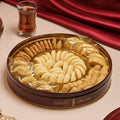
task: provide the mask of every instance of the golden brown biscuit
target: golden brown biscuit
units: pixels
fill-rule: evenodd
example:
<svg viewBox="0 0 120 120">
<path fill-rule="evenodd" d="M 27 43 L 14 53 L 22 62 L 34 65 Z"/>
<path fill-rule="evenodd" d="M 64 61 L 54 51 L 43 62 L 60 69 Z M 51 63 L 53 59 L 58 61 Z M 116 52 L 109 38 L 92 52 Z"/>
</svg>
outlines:
<svg viewBox="0 0 120 120">
<path fill-rule="evenodd" d="M 47 72 L 48 73 L 44 73 L 41 77 L 40 79 L 43 80 L 48 81 L 51 75 L 51 73 Z"/>
<path fill-rule="evenodd" d="M 45 48 L 44 43 L 41 39 L 40 41 L 40 45 L 42 49 L 42 51 L 45 51 Z"/>
<path fill-rule="evenodd" d="M 19 81 L 25 85 L 29 85 L 31 83 L 36 81 L 35 77 L 29 76 L 27 77 L 25 77 L 21 80 Z"/>
<path fill-rule="evenodd" d="M 38 43 L 40 42 L 35 42 L 35 44 L 39 50 L 40 53 L 42 50 L 42 48 L 40 44 Z"/>
<path fill-rule="evenodd" d="M 38 78 L 39 78 L 44 74 L 48 72 L 48 70 L 46 69 L 41 69 L 43 70 L 39 70 L 35 72 L 35 76 Z"/>
<path fill-rule="evenodd" d="M 42 66 L 37 66 L 33 68 L 33 69 L 35 76 L 38 72 L 39 71 L 43 71 L 41 70 L 45 71 L 43 70 L 47 71 L 46 67 Z"/>
<path fill-rule="evenodd" d="M 64 48 L 67 49 L 69 49 L 70 44 L 69 40 L 66 40 L 64 44 Z"/>
<path fill-rule="evenodd" d="M 60 73 L 62 74 L 59 74 L 57 79 L 57 83 L 63 83 L 64 78 L 64 74 Z"/>
<path fill-rule="evenodd" d="M 48 61 L 48 59 L 47 55 L 44 54 L 38 58 L 42 59 L 43 58 L 46 63 Z"/>
<path fill-rule="evenodd" d="M 66 50 L 67 49 L 73 50 L 74 48 L 74 44 L 78 44 L 82 42 L 78 39 L 80 38 L 74 37 L 69 37 L 71 38 L 67 38 L 67 39 L 64 46 L 65 46 Z M 76 50 L 75 49 L 75 51 L 76 51 Z"/>
<path fill-rule="evenodd" d="M 23 66 L 18 66 L 14 68 L 12 72 L 12 74 L 15 74 L 19 76 L 24 77 L 31 76 L 32 74 L 32 73 L 27 67 Z"/>
<path fill-rule="evenodd" d="M 51 51 L 51 56 L 55 64 L 56 58 L 56 51 L 54 50 Z"/>
<path fill-rule="evenodd" d="M 41 57 L 39 57 L 40 60 L 42 65 L 46 66 L 47 65 L 46 62 L 45 58 Z"/>
<path fill-rule="evenodd" d="M 72 62 L 72 64 L 74 67 L 74 68 L 78 66 L 80 66 L 86 71 L 87 68 L 83 60 L 77 59 L 75 61 L 75 58 Z"/>
<path fill-rule="evenodd" d="M 73 87 L 69 92 L 74 92 L 78 91 L 77 87 Z"/>
<path fill-rule="evenodd" d="M 75 59 L 72 61 L 71 62 L 74 67 L 75 68 L 79 66 L 82 68 L 83 68 L 83 69 L 85 72 L 87 68 L 83 60 L 81 59 Z"/>
<path fill-rule="evenodd" d="M 100 75 L 98 79 L 96 84 L 100 83 L 101 81 L 105 79 L 105 78 L 108 74 L 109 68 L 106 64 L 105 66 L 103 66 L 100 72 Z"/>
<path fill-rule="evenodd" d="M 84 41 L 76 41 L 72 43 L 71 46 L 71 50 L 77 51 L 77 49 L 80 45 L 84 43 Z"/>
<path fill-rule="evenodd" d="M 53 37 L 52 42 L 53 49 L 57 49 L 56 48 L 57 41 L 55 37 L 54 39 Z"/>
<path fill-rule="evenodd" d="M 33 84 L 29 84 L 30 87 L 35 89 L 41 85 L 42 84 L 46 84 L 41 81 L 37 81 L 37 80 L 33 82 L 31 83 Z"/>
<path fill-rule="evenodd" d="M 27 47 L 24 47 L 24 51 L 32 58 L 34 57 L 34 55 L 31 50 Z"/>
<path fill-rule="evenodd" d="M 43 85 L 45 84 L 41 85 L 40 86 L 35 89 L 37 90 L 50 92 L 54 92 L 53 88 L 49 85 Z"/>
<path fill-rule="evenodd" d="M 34 57 L 37 53 L 33 47 L 31 45 L 29 48 L 34 55 Z"/>
<path fill-rule="evenodd" d="M 105 61 L 104 60 L 97 57 L 93 57 L 95 58 L 89 58 L 89 63 L 92 67 L 93 66 L 97 64 L 102 66 L 106 65 Z"/>
<path fill-rule="evenodd" d="M 66 73 L 68 69 L 68 65 L 69 66 L 67 62 L 64 62 L 63 65 L 63 71 Z"/>
<path fill-rule="evenodd" d="M 100 75 L 100 71 L 96 70 L 94 70 L 93 74 L 90 81 L 90 84 L 93 86 L 96 84 L 98 79 Z"/>
<path fill-rule="evenodd" d="M 94 69 L 90 69 L 85 79 L 85 81 L 90 82 L 91 79 L 94 72 Z"/>
<path fill-rule="evenodd" d="M 16 60 L 20 60 L 28 62 L 27 61 L 25 58 L 21 57 L 15 57 L 12 59 Z"/>
<path fill-rule="evenodd" d="M 49 69 L 53 68 L 54 61 L 52 59 L 48 61 L 47 61 L 46 65 L 45 65 L 48 70 L 51 70 Z"/>
<path fill-rule="evenodd" d="M 39 57 L 35 57 L 33 60 L 34 63 L 37 64 L 42 64 L 42 62 L 40 58 Z"/>
<path fill-rule="evenodd" d="M 12 66 L 13 64 L 13 68 L 15 68 L 17 66 L 26 66 L 27 67 L 28 66 L 28 62 L 26 62 L 22 60 L 14 60 Z"/>
<path fill-rule="evenodd" d="M 60 67 L 55 67 L 51 69 L 48 71 L 52 73 L 53 72 L 62 71 L 62 68 Z"/>
<path fill-rule="evenodd" d="M 93 57 L 97 57 L 104 60 L 106 59 L 99 53 L 94 53 L 90 54 L 91 59 Z"/>
<path fill-rule="evenodd" d="M 64 61 L 64 57 L 69 53 L 66 51 L 62 51 L 61 56 L 61 60 Z"/>
<path fill-rule="evenodd" d="M 58 40 L 57 45 L 57 49 L 62 49 L 62 40 Z"/>
<path fill-rule="evenodd" d="M 53 47 L 50 39 L 48 39 L 48 44 L 51 50 L 53 49 Z"/>
<path fill-rule="evenodd" d="M 81 53 L 83 49 L 84 48 L 89 47 L 90 49 L 91 45 L 86 43 L 81 43 L 83 44 L 79 44 L 81 45 L 77 47 L 76 50 L 78 53 Z"/>
<path fill-rule="evenodd" d="M 108 73 L 109 69 L 109 67 L 110 66 L 106 65 L 102 67 L 101 71 L 101 75 L 104 75 L 106 77 Z"/>
<path fill-rule="evenodd" d="M 101 70 L 101 66 L 100 65 L 96 65 L 92 68 L 95 70 Z"/>
<path fill-rule="evenodd" d="M 98 53 L 99 51 L 94 47 L 90 47 L 82 49 L 81 54 L 81 55 L 86 57 L 93 53 Z"/>
<path fill-rule="evenodd" d="M 72 83 L 73 85 L 73 87 L 77 87 L 78 85 L 77 81 L 76 81 Z"/>
<path fill-rule="evenodd" d="M 52 57 L 50 53 L 48 52 L 45 54 L 48 58 L 48 60 L 52 60 Z"/>
<path fill-rule="evenodd" d="M 58 50 L 56 54 L 56 62 L 60 61 L 61 60 L 61 56 L 62 52 L 61 50 Z"/>
<path fill-rule="evenodd" d="M 65 83 L 65 85 L 63 85 L 62 89 L 58 92 L 62 93 L 66 93 L 69 92 L 70 88 L 67 83 L 66 85 Z"/>
<path fill-rule="evenodd" d="M 97 84 L 104 80 L 105 78 L 105 76 L 101 75 L 100 75 L 96 83 Z"/>
<path fill-rule="evenodd" d="M 29 55 L 22 51 L 19 51 L 16 55 L 15 57 L 21 57 L 25 59 L 27 60 L 25 61 L 30 61 L 31 59 Z"/>
<path fill-rule="evenodd" d="M 63 83 L 68 83 L 70 80 L 70 75 L 68 74 L 66 74 L 64 78 Z"/>
<path fill-rule="evenodd" d="M 88 71 L 88 73 L 84 79 L 85 82 L 86 80 L 89 84 L 91 80 L 93 75 L 94 75 L 94 71 L 97 71 L 95 70 L 100 71 L 101 68 L 100 65 L 96 65 Z"/>
<path fill-rule="evenodd" d="M 46 50 L 50 50 L 50 48 L 47 40 L 44 40 L 44 45 L 46 49 Z"/>
<path fill-rule="evenodd" d="M 36 45 L 34 43 L 32 46 L 33 48 L 36 52 L 38 54 L 40 51 Z"/>
<path fill-rule="evenodd" d="M 93 53 L 91 54 L 90 55 L 88 61 L 88 63 L 92 66 L 97 65 L 95 64 L 102 66 L 106 65 L 106 64 L 105 60 L 103 56 L 97 53 Z"/>
<path fill-rule="evenodd" d="M 84 74 L 85 75 L 86 72 L 84 68 L 79 65 L 77 66 L 75 66 L 74 69 L 79 69 L 83 77 Z"/>
<path fill-rule="evenodd" d="M 63 61 L 66 61 L 75 55 L 72 53 L 68 53 L 64 56 Z"/>
<path fill-rule="evenodd" d="M 61 61 L 59 61 L 55 63 L 53 67 L 53 68 L 58 67 L 62 67 L 63 66 L 63 62 Z"/>
<path fill-rule="evenodd" d="M 73 71 L 73 65 L 69 65 L 68 67 L 67 74 L 71 75 Z"/>
<path fill-rule="evenodd" d="M 90 86 L 89 82 L 87 82 L 87 81 L 83 79 L 82 82 L 81 89 L 84 90 L 89 86 Z"/>
<path fill-rule="evenodd" d="M 76 69 L 74 70 L 76 75 L 77 79 L 80 79 L 82 76 L 81 71 L 78 69 Z"/>
<path fill-rule="evenodd" d="M 38 68 L 41 67 L 45 67 L 41 64 L 37 63 L 35 64 L 33 64 L 32 67 L 33 70 L 38 67 Z"/>
<path fill-rule="evenodd" d="M 71 76 L 71 82 L 76 81 L 76 76 L 74 71 L 72 71 Z"/>
<path fill-rule="evenodd" d="M 58 74 L 57 73 L 53 73 L 50 77 L 49 80 L 50 84 L 55 84 L 57 81 Z"/>
</svg>

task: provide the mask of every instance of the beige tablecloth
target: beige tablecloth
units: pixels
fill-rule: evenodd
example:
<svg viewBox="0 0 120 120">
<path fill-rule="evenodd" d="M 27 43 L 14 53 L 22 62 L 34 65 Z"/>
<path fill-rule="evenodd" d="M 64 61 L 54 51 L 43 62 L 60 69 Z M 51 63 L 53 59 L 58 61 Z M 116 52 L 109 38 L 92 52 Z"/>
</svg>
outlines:
<svg viewBox="0 0 120 120">
<path fill-rule="evenodd" d="M 0 6 L 0 17 L 2 18 L 4 25 L 4 31 L 0 39 L 0 109 L 2 109 L 3 113 L 10 116 L 14 116 L 17 120 L 39 120 L 37 119 L 46 120 L 66 120 L 64 119 L 71 120 L 102 120 L 108 113 L 117 108 L 120 106 L 120 76 L 119 78 L 120 72 L 120 51 L 114 49 L 106 46 L 102 45 L 109 53 L 112 59 L 113 65 L 112 75 L 111 80 L 112 78 L 112 83 L 110 88 L 106 95 L 99 100 L 92 104 L 82 107 L 74 108 L 76 109 L 58 110 L 48 109 L 36 106 L 26 102 L 14 94 L 9 87 L 7 83 L 6 61 L 8 55 L 11 49 L 18 43 L 25 39 L 25 38 L 21 37 L 17 35 L 18 17 L 18 12 L 16 8 L 7 4 L 1 1 Z M 37 28 L 36 35 L 46 34 L 51 33 L 67 33 L 78 34 L 74 32 L 55 24 L 40 18 L 37 18 L 36 23 L 37 21 Z"/>
</svg>

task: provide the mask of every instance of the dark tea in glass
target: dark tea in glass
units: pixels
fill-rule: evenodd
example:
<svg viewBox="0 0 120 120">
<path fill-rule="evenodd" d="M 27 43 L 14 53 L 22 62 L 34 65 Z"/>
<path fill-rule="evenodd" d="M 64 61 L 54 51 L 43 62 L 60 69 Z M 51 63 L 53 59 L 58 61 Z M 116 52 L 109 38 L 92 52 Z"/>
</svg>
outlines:
<svg viewBox="0 0 120 120">
<path fill-rule="evenodd" d="M 23 2 L 19 2 L 17 5 L 17 7 L 19 11 L 19 26 L 18 24 L 19 31 L 19 35 L 26 36 L 33 36 L 36 30 L 36 19 L 35 21 L 36 17 L 36 13 L 37 7 L 36 3 L 35 3 L 31 1 L 21 1 Z"/>
</svg>

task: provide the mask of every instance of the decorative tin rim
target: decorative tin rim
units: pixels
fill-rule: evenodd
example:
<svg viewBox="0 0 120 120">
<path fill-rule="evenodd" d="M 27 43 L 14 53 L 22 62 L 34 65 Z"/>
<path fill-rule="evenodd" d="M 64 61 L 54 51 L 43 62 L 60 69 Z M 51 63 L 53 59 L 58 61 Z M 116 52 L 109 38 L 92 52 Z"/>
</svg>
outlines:
<svg viewBox="0 0 120 120">
<path fill-rule="evenodd" d="M 97 47 L 102 50 L 102 52 L 106 54 L 109 59 L 110 69 L 109 68 L 109 73 L 104 80 L 99 83 L 96 85 L 87 89 L 75 92 L 67 93 L 53 93 L 44 91 L 40 91 L 36 90 L 24 85 L 18 81 L 18 80 L 14 78 L 9 70 L 9 69 L 8 65 L 10 56 L 19 48 L 23 45 L 27 43 L 28 42 L 33 41 L 39 39 L 50 37 L 62 37 L 60 36 L 66 37 L 70 36 L 74 37 L 78 37 L 78 35 L 70 34 L 66 34 L 62 33 L 64 34 L 59 33 L 55 33 L 53 34 L 48 34 L 40 35 L 29 38 L 26 39 L 17 44 L 10 52 L 7 59 L 7 68 L 9 76 L 13 79 L 11 80 L 14 80 L 14 83 L 26 91 L 34 94 L 48 97 L 61 98 L 66 98 L 71 97 L 82 96 L 84 95 L 95 91 L 101 87 L 105 84 L 106 84 L 106 83 L 110 77 L 112 73 L 112 61 L 110 56 L 106 50 L 100 45 L 93 40 L 89 38 L 90 39 L 92 43 L 97 44 Z"/>
</svg>

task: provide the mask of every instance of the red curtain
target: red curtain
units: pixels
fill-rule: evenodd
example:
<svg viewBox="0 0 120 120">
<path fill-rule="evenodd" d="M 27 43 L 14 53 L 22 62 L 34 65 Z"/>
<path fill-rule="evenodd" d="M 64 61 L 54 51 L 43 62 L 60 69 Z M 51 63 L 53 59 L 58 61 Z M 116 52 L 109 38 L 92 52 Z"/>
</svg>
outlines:
<svg viewBox="0 0 120 120">
<path fill-rule="evenodd" d="M 79 33 L 87 36 L 95 40 L 96 41 L 104 44 L 117 49 L 120 50 L 120 0 L 32 0 L 30 1 L 34 1 L 38 4 L 38 8 L 37 12 L 38 16 L 51 21 L 58 24 L 68 28 Z M 20 0 L 2 0 L 4 1 L 15 6 Z"/>
</svg>

